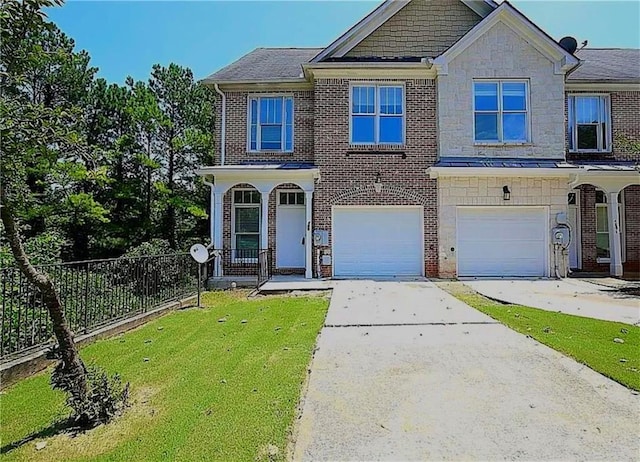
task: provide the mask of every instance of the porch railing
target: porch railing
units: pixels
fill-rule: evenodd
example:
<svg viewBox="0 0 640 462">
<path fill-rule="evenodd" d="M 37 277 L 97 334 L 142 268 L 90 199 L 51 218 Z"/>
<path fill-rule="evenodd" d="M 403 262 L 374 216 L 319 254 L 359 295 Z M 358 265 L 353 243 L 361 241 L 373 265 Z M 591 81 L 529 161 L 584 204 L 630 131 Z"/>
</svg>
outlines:
<svg viewBox="0 0 640 462">
<path fill-rule="evenodd" d="M 232 277 L 255 278 L 258 287 L 271 278 L 273 274 L 273 249 L 232 249 L 226 248 L 212 251 L 212 257 L 207 266 L 207 275 L 215 277 Z"/>
</svg>

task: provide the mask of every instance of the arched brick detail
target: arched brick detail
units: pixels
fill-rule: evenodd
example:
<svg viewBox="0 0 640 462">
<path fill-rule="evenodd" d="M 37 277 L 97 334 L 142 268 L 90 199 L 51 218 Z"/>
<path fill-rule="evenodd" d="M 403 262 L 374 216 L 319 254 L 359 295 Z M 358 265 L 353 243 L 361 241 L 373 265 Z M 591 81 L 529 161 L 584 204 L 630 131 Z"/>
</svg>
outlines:
<svg viewBox="0 0 640 462">
<path fill-rule="evenodd" d="M 357 186 L 343 191 L 333 196 L 330 200 L 331 205 L 339 205 L 341 202 L 350 200 L 361 195 L 366 195 L 383 194 L 383 195 L 399 197 L 414 202 L 418 205 L 426 206 L 428 202 L 427 198 L 408 189 L 396 186 L 383 184 L 380 193 L 376 192 L 373 184 L 369 184 L 364 186 Z"/>
</svg>

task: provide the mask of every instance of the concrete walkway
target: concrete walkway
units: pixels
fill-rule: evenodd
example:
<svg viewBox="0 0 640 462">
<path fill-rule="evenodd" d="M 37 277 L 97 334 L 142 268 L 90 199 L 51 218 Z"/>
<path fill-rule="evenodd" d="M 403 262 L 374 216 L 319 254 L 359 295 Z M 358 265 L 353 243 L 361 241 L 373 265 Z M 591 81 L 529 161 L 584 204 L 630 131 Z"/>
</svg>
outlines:
<svg viewBox="0 0 640 462">
<path fill-rule="evenodd" d="M 640 399 L 627 389 L 554 351 L 505 327 L 455 299 L 429 282 L 406 283 L 362 281 L 340 281 L 335 283 L 326 326 L 321 333 L 297 432 L 294 460 L 536 460 L 637 460 L 640 449 L 639 439 Z"/>
<path fill-rule="evenodd" d="M 494 299 L 509 303 L 523 305 L 546 310 L 605 320 L 634 324 L 640 324 L 640 298 L 621 291 L 580 280 L 572 279 L 562 280 L 485 280 L 463 281 L 469 286 L 481 294 Z"/>
</svg>

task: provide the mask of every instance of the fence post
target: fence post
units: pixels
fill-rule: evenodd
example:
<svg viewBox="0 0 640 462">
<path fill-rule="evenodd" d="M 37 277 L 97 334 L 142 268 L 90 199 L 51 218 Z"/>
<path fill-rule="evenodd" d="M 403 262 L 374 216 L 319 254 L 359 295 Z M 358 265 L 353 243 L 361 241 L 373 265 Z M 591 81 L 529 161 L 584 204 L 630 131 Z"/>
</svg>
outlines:
<svg viewBox="0 0 640 462">
<path fill-rule="evenodd" d="M 89 281 L 89 263 L 86 263 L 85 268 L 86 268 L 85 273 L 85 286 L 84 290 L 85 294 L 84 301 L 83 314 L 84 334 L 88 333 L 89 328 L 88 327 L 88 313 Z"/>
</svg>

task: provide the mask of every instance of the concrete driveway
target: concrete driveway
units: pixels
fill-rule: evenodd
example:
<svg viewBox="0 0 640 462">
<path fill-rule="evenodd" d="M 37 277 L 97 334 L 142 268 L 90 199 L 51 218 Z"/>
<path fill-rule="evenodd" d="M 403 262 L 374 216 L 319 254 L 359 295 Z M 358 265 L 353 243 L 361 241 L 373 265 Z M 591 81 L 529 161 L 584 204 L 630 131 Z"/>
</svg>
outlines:
<svg viewBox="0 0 640 462">
<path fill-rule="evenodd" d="M 294 460 L 492 460 L 502 459 L 542 460 L 637 460 L 640 449 L 639 437 L 640 399 L 627 389 L 554 351 L 505 327 L 455 299 L 429 282 L 340 281 L 336 283 L 325 327 L 321 333 L 297 430 Z"/>
<path fill-rule="evenodd" d="M 621 322 L 631 324 L 640 324 L 640 298 L 615 289 L 575 279 L 566 279 L 562 280 L 483 280 L 465 281 L 465 283 L 481 294 L 494 299 L 509 303 L 518 304 L 542 309 L 598 319 Z"/>
</svg>

